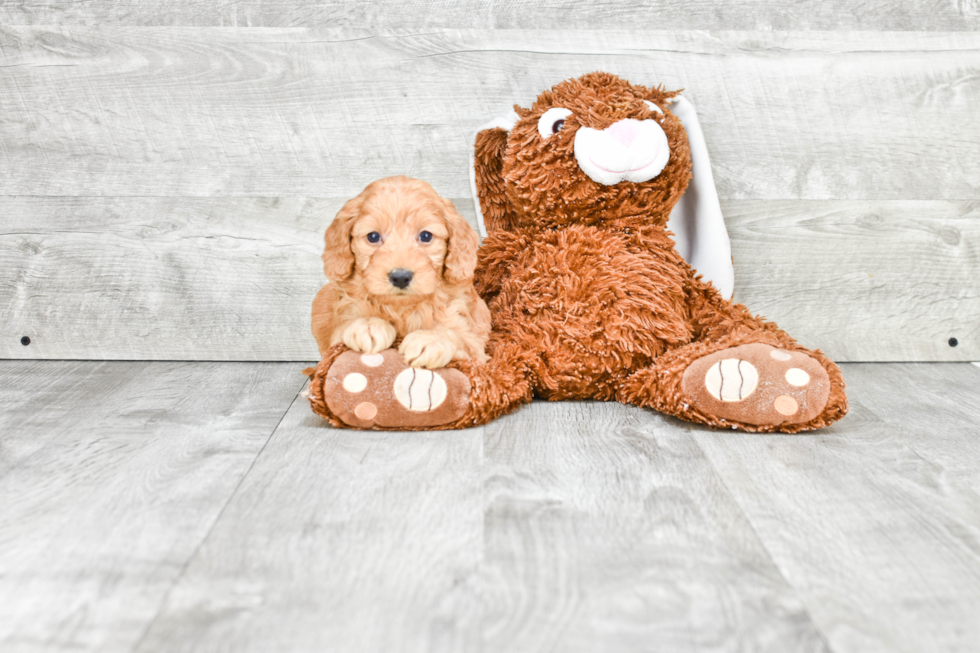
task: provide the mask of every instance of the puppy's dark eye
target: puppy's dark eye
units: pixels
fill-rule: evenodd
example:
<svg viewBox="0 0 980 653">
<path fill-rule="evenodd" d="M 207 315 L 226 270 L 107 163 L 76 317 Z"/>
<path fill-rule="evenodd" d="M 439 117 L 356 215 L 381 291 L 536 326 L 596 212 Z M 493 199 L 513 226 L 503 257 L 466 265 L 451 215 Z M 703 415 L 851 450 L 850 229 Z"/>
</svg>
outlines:
<svg viewBox="0 0 980 653">
<path fill-rule="evenodd" d="M 421 231 L 418 237 L 420 242 L 424 243 L 428 243 L 432 241 L 433 237 L 433 233 L 426 231 Z"/>
<path fill-rule="evenodd" d="M 381 234 L 378 232 L 369 232 L 366 237 L 369 243 L 375 244 L 381 242 Z"/>
<path fill-rule="evenodd" d="M 563 127 L 565 123 L 565 119 L 560 119 L 555 122 L 552 126 L 552 133 L 557 134 Z"/>
</svg>

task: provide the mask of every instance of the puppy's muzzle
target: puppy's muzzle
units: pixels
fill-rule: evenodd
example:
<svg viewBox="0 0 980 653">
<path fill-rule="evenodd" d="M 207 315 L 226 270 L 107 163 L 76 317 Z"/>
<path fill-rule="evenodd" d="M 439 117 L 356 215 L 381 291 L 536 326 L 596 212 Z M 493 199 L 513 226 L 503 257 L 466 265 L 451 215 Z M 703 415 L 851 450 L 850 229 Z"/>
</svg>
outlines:
<svg viewBox="0 0 980 653">
<path fill-rule="evenodd" d="M 412 281 L 414 275 L 411 270 L 399 269 L 390 271 L 388 276 L 390 283 L 397 288 L 402 289 L 406 289 Z"/>
</svg>

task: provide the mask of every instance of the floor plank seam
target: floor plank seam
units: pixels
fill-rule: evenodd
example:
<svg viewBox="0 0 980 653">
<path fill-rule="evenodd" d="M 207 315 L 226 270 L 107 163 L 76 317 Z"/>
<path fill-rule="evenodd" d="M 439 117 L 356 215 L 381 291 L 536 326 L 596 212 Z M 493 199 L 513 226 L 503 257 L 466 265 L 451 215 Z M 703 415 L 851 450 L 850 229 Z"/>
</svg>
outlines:
<svg viewBox="0 0 980 653">
<path fill-rule="evenodd" d="M 163 612 L 173 591 L 181 582 L 190 566 L 197 557 L 211 536 L 215 528 L 222 518 L 247 478 L 281 426 L 283 421 L 307 385 L 308 380 L 304 380 L 293 399 L 283 412 L 280 418 L 240 479 L 205 534 L 185 562 L 180 571 L 162 598 L 154 616 L 150 619 L 131 649 L 132 653 L 139 651 L 144 641 Z"/>
<path fill-rule="evenodd" d="M 826 635 L 816 622 L 810 609 L 803 597 L 795 585 L 790 582 L 761 537 L 744 507 L 738 500 L 714 462 L 701 445 L 693 434 L 694 427 L 688 427 L 687 432 L 694 444 L 711 466 L 712 470 L 728 495 L 741 513 L 754 537 L 787 588 L 793 592 L 806 614 L 809 622 L 824 644 L 826 651 L 831 652 L 835 651 Z M 766 437 L 757 435 L 755 437 Z"/>
</svg>

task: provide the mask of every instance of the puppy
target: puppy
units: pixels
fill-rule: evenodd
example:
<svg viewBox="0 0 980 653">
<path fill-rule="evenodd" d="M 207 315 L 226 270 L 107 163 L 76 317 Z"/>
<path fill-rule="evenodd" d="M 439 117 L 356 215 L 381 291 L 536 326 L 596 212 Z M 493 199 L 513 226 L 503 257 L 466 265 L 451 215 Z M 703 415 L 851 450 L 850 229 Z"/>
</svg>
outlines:
<svg viewBox="0 0 980 653">
<path fill-rule="evenodd" d="M 362 193 L 345 204 L 325 233 L 324 271 L 329 281 L 313 300 L 312 329 L 322 355 L 332 346 L 342 343 L 356 352 L 376 353 L 390 347 L 398 336 L 403 338 L 399 350 L 410 366 L 434 369 L 456 360 L 472 359 L 486 361 L 485 346 L 490 330 L 490 312 L 473 288 L 473 275 L 477 259 L 478 237 L 449 201 L 442 198 L 424 181 L 398 176 L 372 182 Z"/>
</svg>

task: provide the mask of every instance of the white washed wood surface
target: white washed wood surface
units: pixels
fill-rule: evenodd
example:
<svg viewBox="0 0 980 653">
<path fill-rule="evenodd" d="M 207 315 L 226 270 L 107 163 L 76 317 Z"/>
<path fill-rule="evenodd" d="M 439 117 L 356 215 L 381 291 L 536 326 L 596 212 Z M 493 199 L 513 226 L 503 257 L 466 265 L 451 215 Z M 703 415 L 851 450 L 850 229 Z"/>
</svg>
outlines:
<svg viewBox="0 0 980 653">
<path fill-rule="evenodd" d="M 846 367 L 850 394 L 886 422 L 901 427 L 901 431 L 886 433 L 888 440 L 898 439 L 921 458 L 942 477 L 940 482 L 970 489 L 980 497 L 980 375 L 979 362 L 973 366 L 959 365 L 912 364 L 882 367 L 877 365 L 850 365 Z M 914 402 L 916 410 L 908 410 L 909 402 Z"/>
<path fill-rule="evenodd" d="M 225 651 L 266 653 L 270 651 L 390 652 L 405 651 L 456 653 L 481 650 L 481 606 L 478 577 L 482 564 L 484 519 L 482 505 L 483 429 L 449 432 L 366 432 L 329 429 L 304 400 L 293 405 L 211 534 L 173 591 L 136 651 Z"/>
<path fill-rule="evenodd" d="M 295 364 L 140 363 L 3 361 L 0 365 L 0 649 L 6 653 L 37 651 L 89 651 L 107 653 L 132 651 L 169 591 L 198 549 L 303 384 Z"/>
<path fill-rule="evenodd" d="M 368 31 L 360 29 L 6 26 L 0 29 L 0 265 L 9 272 L 0 278 L 0 358 L 307 360 L 317 355 L 309 330 L 308 303 L 322 281 L 318 260 L 321 232 L 338 206 L 375 177 L 402 172 L 428 179 L 472 219 L 466 166 L 472 129 L 564 78 L 602 67 L 640 82 L 686 88 L 698 105 L 735 246 L 737 298 L 838 360 L 967 360 L 980 358 L 980 300 L 976 200 L 980 192 L 980 125 L 973 116 L 980 101 L 980 38 L 977 33 L 713 32 L 577 32 L 504 30 Z"/>
<path fill-rule="evenodd" d="M 792 588 L 787 584 L 692 437 L 676 421 L 648 411 L 615 403 L 581 402 L 540 402 L 486 426 L 485 449 L 486 469 L 484 645 L 486 651 L 630 652 L 635 651 L 827 651 L 826 644 Z"/>
<path fill-rule="evenodd" d="M 759 436 L 691 428 L 694 437 L 725 483 L 788 583 L 798 591 L 810 615 L 835 652 L 976 651 L 980 645 L 980 456 L 978 416 L 980 412 L 980 371 L 970 365 L 845 365 L 851 413 L 832 427 L 808 436 Z"/>
<path fill-rule="evenodd" d="M 163 3 L 148 3 L 137 0 L 119 0 L 81 3 L 64 0 L 6 0 L 0 7 L 0 24 L 129 25 L 296 26 L 313 25 L 376 28 L 423 28 L 446 27 L 466 28 L 607 29 L 615 28 L 654 29 L 716 29 L 913 30 L 974 30 L 980 27 L 980 7 L 974 1 L 898 0 L 892 1 L 802 0 L 798 2 L 738 0 L 720 3 L 715 0 L 647 0 L 597 3 L 584 0 L 465 0 L 416 0 L 412 2 L 389 0 L 245 0 L 217 5 L 196 0 L 173 0 Z"/>
<path fill-rule="evenodd" d="M 316 360 L 319 354 L 310 330 L 310 305 L 324 281 L 321 259 L 323 233 L 344 200 L 237 198 L 0 198 L 0 206 L 8 209 L 0 233 L 0 267 L 15 272 L 0 283 L 0 323 L 5 337 L 0 345 L 0 357 L 111 359 Z M 20 345 L 23 335 L 32 339 L 29 346 Z"/>
<path fill-rule="evenodd" d="M 0 30 L 0 116 L 4 165 L 0 193 L 13 195 L 258 196 L 350 196 L 375 178 L 401 172 L 424 178 L 455 198 L 469 195 L 467 164 L 472 130 L 565 78 L 602 68 L 636 82 L 686 89 L 698 108 L 722 199 L 980 199 L 980 127 L 974 117 L 980 86 L 972 82 L 980 68 L 980 37 L 975 33 L 905 33 L 580 31 L 572 39 L 563 31 L 459 30 L 376 34 L 356 29 L 60 28 L 7 26 Z"/>
<path fill-rule="evenodd" d="M 785 201 L 779 202 L 731 201 L 722 203 L 732 242 L 736 279 L 734 299 L 774 321 L 808 347 L 819 348 L 837 361 L 966 361 L 980 359 L 980 204 L 971 202 L 909 201 Z"/>
<path fill-rule="evenodd" d="M 294 405 L 204 546 L 176 586 L 137 651 L 500 651 L 644 651 L 655 641 L 659 650 L 718 650 L 822 651 L 827 649 L 792 589 L 787 586 L 690 436 L 655 415 L 617 405 L 567 402 L 535 405 L 488 428 L 451 433 L 367 433 L 329 430 L 303 406 Z"/>
<path fill-rule="evenodd" d="M 339 198 L 146 198 L 0 197 L 0 268 L 14 272 L 0 282 L 0 358 L 307 360 L 318 357 L 310 330 L 310 302 L 324 280 L 320 258 L 323 232 L 345 199 Z M 736 270 L 736 299 L 778 323 L 808 346 L 820 348 L 837 360 L 980 360 L 980 221 L 975 203 L 911 201 L 731 201 L 722 202 L 732 238 Z M 454 202 L 471 223 L 475 221 L 471 199 L 458 197 Z M 24 335 L 32 338 L 29 347 L 20 345 Z M 958 338 L 959 347 L 949 347 L 950 337 Z"/>
<path fill-rule="evenodd" d="M 754 435 L 700 428 L 638 408 L 589 402 L 536 402 L 482 429 L 435 433 L 382 433 L 333 430 L 316 417 L 295 393 L 302 381 L 292 364 L 139 363 L 0 361 L 0 650 L 21 653 L 40 651 L 603 651 L 799 651 L 974 651 L 980 635 L 974 615 L 980 610 L 980 446 L 975 434 L 980 370 L 970 364 L 846 364 L 853 412 L 829 430 L 798 436 Z"/>
</svg>

